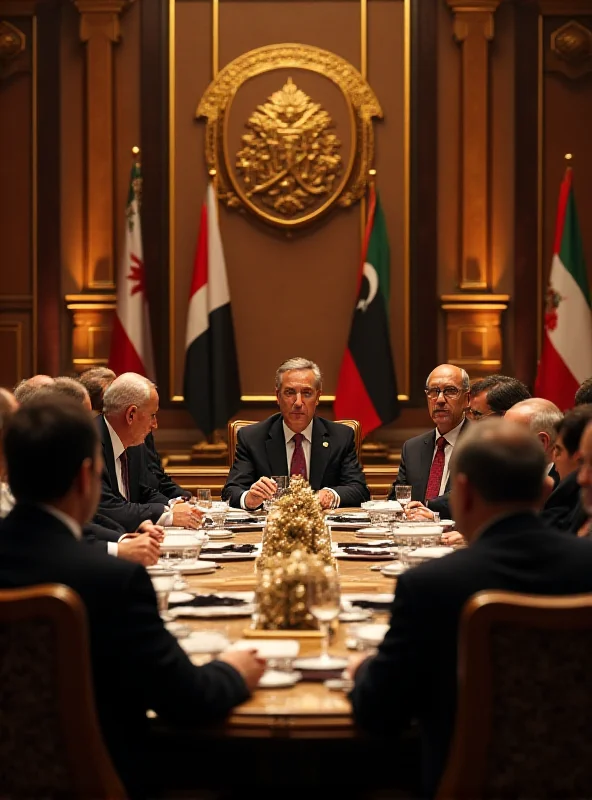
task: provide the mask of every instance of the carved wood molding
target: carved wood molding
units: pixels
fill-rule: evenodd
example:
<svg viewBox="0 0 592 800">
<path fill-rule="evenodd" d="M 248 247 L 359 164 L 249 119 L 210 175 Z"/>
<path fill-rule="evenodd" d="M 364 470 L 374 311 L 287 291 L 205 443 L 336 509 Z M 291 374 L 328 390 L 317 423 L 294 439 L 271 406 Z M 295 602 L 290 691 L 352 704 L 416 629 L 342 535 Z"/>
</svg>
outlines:
<svg viewBox="0 0 592 800">
<path fill-rule="evenodd" d="M 538 0 L 538 7 L 542 16 L 573 16 L 584 15 L 582 16 L 592 15 L 592 0 Z"/>
<path fill-rule="evenodd" d="M 94 366 L 103 366 L 107 364 L 109 353 L 113 315 L 115 314 L 116 298 L 115 294 L 80 294 L 80 295 L 66 295 L 66 306 L 71 315 L 72 329 L 72 369 L 79 372 Z"/>
<path fill-rule="evenodd" d="M 472 379 L 501 371 L 503 366 L 503 346 L 502 317 L 508 306 L 511 296 L 503 294 L 461 294 L 457 295 L 442 295 L 441 306 L 445 316 L 446 340 L 446 361 L 465 368 Z"/>
<path fill-rule="evenodd" d="M 461 249 L 458 282 L 459 288 L 467 290 L 485 290 L 490 288 L 489 245 L 490 212 L 489 161 L 489 59 L 488 46 L 494 35 L 494 14 L 501 0 L 473 0 L 466 2 L 446 0 L 453 14 L 453 36 L 462 49 L 462 88 L 461 109 L 462 153 L 459 180 L 462 186 Z"/>
</svg>

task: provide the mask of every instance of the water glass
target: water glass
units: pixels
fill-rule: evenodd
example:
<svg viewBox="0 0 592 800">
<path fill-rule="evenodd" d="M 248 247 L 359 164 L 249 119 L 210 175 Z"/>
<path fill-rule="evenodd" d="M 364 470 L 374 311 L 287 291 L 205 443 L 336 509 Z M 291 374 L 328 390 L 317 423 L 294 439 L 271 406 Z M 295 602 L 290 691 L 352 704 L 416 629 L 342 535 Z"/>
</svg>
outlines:
<svg viewBox="0 0 592 800">
<path fill-rule="evenodd" d="M 328 653 L 329 641 L 329 624 L 338 616 L 341 606 L 339 576 L 337 570 L 328 566 L 317 570 L 313 570 L 306 580 L 307 590 L 306 598 L 309 611 L 318 621 L 323 635 L 320 659 L 326 663 L 332 660 Z"/>
<path fill-rule="evenodd" d="M 169 621 L 173 618 L 168 611 L 169 596 L 174 587 L 176 576 L 175 571 L 166 571 L 164 570 L 156 574 L 151 575 L 152 584 L 156 594 L 158 610 L 162 619 Z"/>
<path fill-rule="evenodd" d="M 207 488 L 201 488 L 197 490 L 195 498 L 195 504 L 200 511 L 206 512 L 212 507 L 212 503 L 211 490 Z"/>
<path fill-rule="evenodd" d="M 276 489 L 274 495 L 263 503 L 264 510 L 268 512 L 276 500 L 285 494 L 289 487 L 289 476 L 281 476 L 275 475 L 270 477 L 276 484 Z"/>
<path fill-rule="evenodd" d="M 219 529 L 223 528 L 229 510 L 229 506 L 228 502 L 222 501 L 213 501 L 207 513 L 210 519 L 212 520 L 214 529 Z"/>
<path fill-rule="evenodd" d="M 405 512 L 407 505 L 411 502 L 412 488 L 410 485 L 396 485 L 395 487 L 396 499 L 402 507 L 406 519 L 406 514 Z"/>
</svg>

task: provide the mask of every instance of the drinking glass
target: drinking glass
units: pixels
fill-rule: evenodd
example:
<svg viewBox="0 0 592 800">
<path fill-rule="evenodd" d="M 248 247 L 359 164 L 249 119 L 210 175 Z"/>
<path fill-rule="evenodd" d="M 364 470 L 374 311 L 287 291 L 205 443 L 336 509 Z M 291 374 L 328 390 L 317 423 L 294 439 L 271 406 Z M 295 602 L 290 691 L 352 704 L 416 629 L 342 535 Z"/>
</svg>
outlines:
<svg viewBox="0 0 592 800">
<path fill-rule="evenodd" d="M 285 494 L 289 486 L 289 476 L 281 476 L 276 475 L 270 477 L 276 484 L 276 489 L 274 495 L 263 503 L 263 507 L 266 512 L 268 512 L 276 500 Z"/>
<path fill-rule="evenodd" d="M 224 501 L 216 501 L 211 503 L 211 507 L 209 508 L 207 513 L 211 520 L 212 520 L 214 529 L 219 529 L 223 528 L 229 509 L 229 503 Z"/>
<path fill-rule="evenodd" d="M 197 490 L 195 498 L 195 504 L 200 511 L 206 512 L 212 507 L 212 503 L 211 490 L 207 488 L 201 488 Z"/>
<path fill-rule="evenodd" d="M 408 485 L 395 485 L 396 499 L 401 505 L 403 509 L 405 519 L 407 518 L 406 513 L 406 506 L 411 502 L 412 487 Z"/>
<path fill-rule="evenodd" d="M 340 589 L 338 572 L 333 567 L 325 567 L 311 573 L 307 581 L 307 603 L 309 611 L 318 621 L 323 635 L 320 660 L 325 663 L 329 663 L 334 660 L 329 654 L 329 623 L 338 616 L 340 609 Z"/>
<path fill-rule="evenodd" d="M 174 588 L 177 590 L 185 590 L 188 586 L 187 582 L 183 577 L 179 569 L 183 560 L 183 549 L 176 547 L 167 548 L 166 541 L 161 544 L 161 561 L 175 575 Z"/>
<path fill-rule="evenodd" d="M 156 594 L 158 610 L 162 619 L 170 622 L 173 618 L 168 610 L 169 596 L 174 587 L 176 577 L 174 571 L 170 570 L 164 570 L 156 574 L 151 575 L 152 584 Z"/>
</svg>

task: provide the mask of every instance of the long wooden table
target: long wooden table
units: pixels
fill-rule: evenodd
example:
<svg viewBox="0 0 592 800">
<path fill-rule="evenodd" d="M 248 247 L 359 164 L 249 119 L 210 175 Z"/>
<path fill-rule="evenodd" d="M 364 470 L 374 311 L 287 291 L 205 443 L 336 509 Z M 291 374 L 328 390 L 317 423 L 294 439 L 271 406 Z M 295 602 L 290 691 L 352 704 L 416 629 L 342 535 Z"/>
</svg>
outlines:
<svg viewBox="0 0 592 800">
<path fill-rule="evenodd" d="M 227 735 L 254 736 L 324 736 L 347 737 L 356 735 L 352 721 L 350 704 L 344 692 L 328 690 L 322 682 L 301 681 L 289 688 L 257 690 L 247 702 L 235 709 L 226 726 Z M 221 568 L 214 573 L 201 576 L 188 576 L 189 591 L 207 592 L 255 590 L 256 581 L 254 560 L 223 562 Z M 393 593 L 394 580 L 370 569 L 372 565 L 385 562 L 337 559 L 342 593 Z M 228 619 L 186 620 L 196 630 L 222 630 L 232 639 L 242 638 L 251 620 L 244 618 Z M 345 643 L 347 625 L 340 624 L 332 640 L 329 653 L 347 658 L 351 653 Z M 320 648 L 320 639 L 302 638 L 300 642 L 300 656 L 318 655 Z M 332 530 L 334 542 L 363 543 L 351 531 Z M 233 543 L 256 543 L 261 541 L 261 532 L 237 532 Z M 375 621 L 387 621 L 387 614 L 374 614 Z M 299 638 L 296 631 L 293 638 Z"/>
</svg>

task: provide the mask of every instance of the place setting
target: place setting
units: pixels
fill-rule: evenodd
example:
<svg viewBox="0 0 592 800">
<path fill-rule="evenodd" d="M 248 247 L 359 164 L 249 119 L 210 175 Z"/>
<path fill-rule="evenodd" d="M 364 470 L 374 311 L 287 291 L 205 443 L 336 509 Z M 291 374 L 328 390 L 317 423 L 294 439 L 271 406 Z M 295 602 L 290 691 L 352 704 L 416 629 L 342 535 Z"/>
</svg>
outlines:
<svg viewBox="0 0 592 800">
<path fill-rule="evenodd" d="M 374 542 L 368 542 L 363 544 L 347 543 L 333 544 L 333 553 L 336 558 L 347 560 L 382 561 L 387 561 L 394 560 L 397 556 L 396 548 L 393 544 L 392 540 L 384 539 Z"/>
</svg>

